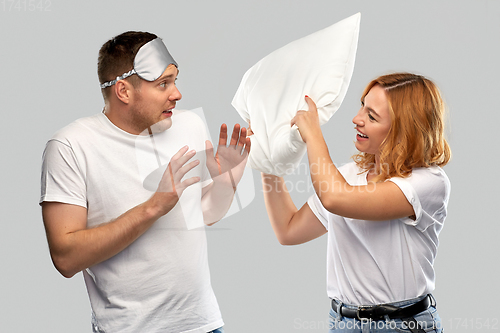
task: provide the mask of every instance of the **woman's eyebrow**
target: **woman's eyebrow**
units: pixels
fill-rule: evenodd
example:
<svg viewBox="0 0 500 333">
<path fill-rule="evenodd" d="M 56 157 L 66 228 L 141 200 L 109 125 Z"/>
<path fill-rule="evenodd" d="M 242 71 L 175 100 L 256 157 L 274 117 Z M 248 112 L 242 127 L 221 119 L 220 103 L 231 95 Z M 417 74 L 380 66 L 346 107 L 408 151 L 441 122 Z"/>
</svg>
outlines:
<svg viewBox="0 0 500 333">
<path fill-rule="evenodd" d="M 380 118 L 380 116 L 376 111 L 369 107 L 367 107 L 367 108 L 370 113 L 374 113 L 376 116 Z"/>
</svg>

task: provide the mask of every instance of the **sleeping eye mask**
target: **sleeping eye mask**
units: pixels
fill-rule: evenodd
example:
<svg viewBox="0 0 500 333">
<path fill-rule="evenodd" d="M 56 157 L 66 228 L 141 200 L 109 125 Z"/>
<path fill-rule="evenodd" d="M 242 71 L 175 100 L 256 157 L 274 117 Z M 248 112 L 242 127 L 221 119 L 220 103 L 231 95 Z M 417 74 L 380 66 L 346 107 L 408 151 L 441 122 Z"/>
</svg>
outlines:
<svg viewBox="0 0 500 333">
<path fill-rule="evenodd" d="M 168 65 L 172 64 L 178 68 L 177 64 L 168 51 L 162 40 L 158 37 L 143 45 L 138 51 L 134 59 L 133 69 L 111 81 L 105 82 L 100 85 L 101 89 L 114 85 L 118 80 L 122 80 L 132 75 L 136 74 L 143 79 L 150 82 L 154 81 L 160 77 L 168 66 Z"/>
</svg>

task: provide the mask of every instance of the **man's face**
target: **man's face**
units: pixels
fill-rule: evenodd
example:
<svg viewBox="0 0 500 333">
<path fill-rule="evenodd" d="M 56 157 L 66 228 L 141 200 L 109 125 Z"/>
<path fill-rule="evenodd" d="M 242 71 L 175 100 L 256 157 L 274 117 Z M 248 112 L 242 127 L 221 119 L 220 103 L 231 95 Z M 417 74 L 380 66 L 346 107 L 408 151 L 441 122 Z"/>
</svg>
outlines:
<svg viewBox="0 0 500 333">
<path fill-rule="evenodd" d="M 133 124 L 139 133 L 154 125 L 155 131 L 162 131 L 170 128 L 172 122 L 171 118 L 172 114 L 172 110 L 175 106 L 177 101 L 183 97 L 175 85 L 175 82 L 179 71 L 175 66 L 171 64 L 166 69 L 160 77 L 156 80 L 151 82 L 142 79 L 139 89 L 134 92 L 134 97 L 130 105 L 132 113 Z"/>
</svg>

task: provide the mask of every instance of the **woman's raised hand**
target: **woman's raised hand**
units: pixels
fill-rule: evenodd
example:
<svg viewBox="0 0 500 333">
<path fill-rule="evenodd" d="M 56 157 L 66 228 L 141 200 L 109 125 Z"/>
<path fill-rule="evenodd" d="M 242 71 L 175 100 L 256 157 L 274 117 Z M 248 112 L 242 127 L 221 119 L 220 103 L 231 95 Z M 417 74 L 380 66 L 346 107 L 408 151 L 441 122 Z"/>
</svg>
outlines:
<svg viewBox="0 0 500 333">
<path fill-rule="evenodd" d="M 310 97 L 306 95 L 305 99 L 308 105 L 309 111 L 301 110 L 297 111 L 296 115 L 291 121 L 291 126 L 296 125 L 298 128 L 303 141 L 307 143 L 309 141 L 315 137 L 321 137 L 322 135 L 320 126 L 318 113 L 316 105 Z"/>
</svg>

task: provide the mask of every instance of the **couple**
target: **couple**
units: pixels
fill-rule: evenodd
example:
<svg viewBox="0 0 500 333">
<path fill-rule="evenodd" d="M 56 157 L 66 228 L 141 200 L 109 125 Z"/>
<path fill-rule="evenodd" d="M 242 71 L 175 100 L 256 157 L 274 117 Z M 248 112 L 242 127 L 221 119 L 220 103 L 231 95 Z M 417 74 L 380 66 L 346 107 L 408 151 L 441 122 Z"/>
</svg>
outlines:
<svg viewBox="0 0 500 333">
<path fill-rule="evenodd" d="M 187 223 L 196 220 L 209 225 L 221 219 L 229 208 L 250 149 L 250 140 L 245 129 L 236 124 L 229 140 L 226 125 L 222 124 L 215 158 L 203 122 L 194 113 L 173 111 L 181 95 L 175 83 L 179 70 L 176 62 L 157 35 L 143 32 L 126 32 L 106 42 L 99 51 L 98 74 L 105 103 L 103 112 L 74 122 L 57 132 L 47 144 L 43 155 L 40 203 L 51 256 L 57 270 L 68 279 L 82 270 L 91 303 L 93 332 L 223 332 L 223 321 L 210 283 L 204 227 L 188 232 Z M 337 169 L 331 160 L 321 132 L 314 102 L 306 96 L 310 111 L 298 111 L 290 123 L 297 126 L 306 145 L 315 193 L 299 211 L 293 203 L 281 177 L 262 174 L 265 201 L 270 221 L 281 244 L 300 244 L 328 233 L 328 295 L 332 300 L 330 332 L 361 331 L 363 324 L 372 326 L 384 323 L 384 331 L 428 332 L 432 327 L 440 333 L 440 320 L 430 293 L 434 288 L 433 262 L 437 251 L 439 233 L 445 220 L 450 187 L 448 179 L 441 167 L 450 159 L 450 150 L 444 138 L 444 106 L 437 87 L 426 78 L 408 73 L 385 75 L 371 82 L 362 94 L 360 110 L 354 118 L 357 154 L 354 162 Z M 138 166 L 137 141 L 151 140 L 159 167 L 160 159 L 154 141 L 160 138 L 169 144 L 160 146 L 170 158 L 153 191 L 145 188 Z"/>
</svg>

